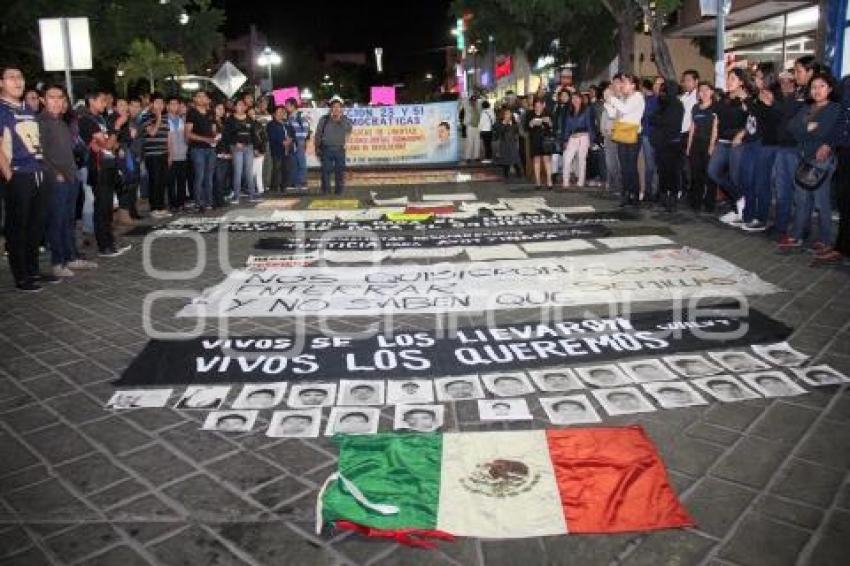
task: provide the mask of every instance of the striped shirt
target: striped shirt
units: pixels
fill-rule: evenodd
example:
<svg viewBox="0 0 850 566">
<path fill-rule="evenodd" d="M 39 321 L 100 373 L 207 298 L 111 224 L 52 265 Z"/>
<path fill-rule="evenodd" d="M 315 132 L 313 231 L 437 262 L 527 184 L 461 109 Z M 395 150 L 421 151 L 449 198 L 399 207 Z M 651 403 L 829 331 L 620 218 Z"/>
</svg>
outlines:
<svg viewBox="0 0 850 566">
<path fill-rule="evenodd" d="M 166 155 L 168 151 L 168 146 L 169 126 L 167 116 L 164 112 L 159 127 L 153 136 L 149 134 L 146 129 L 143 145 L 143 150 L 145 157 Z M 156 119 L 151 113 L 144 121 L 145 128 L 155 123 Z"/>
</svg>

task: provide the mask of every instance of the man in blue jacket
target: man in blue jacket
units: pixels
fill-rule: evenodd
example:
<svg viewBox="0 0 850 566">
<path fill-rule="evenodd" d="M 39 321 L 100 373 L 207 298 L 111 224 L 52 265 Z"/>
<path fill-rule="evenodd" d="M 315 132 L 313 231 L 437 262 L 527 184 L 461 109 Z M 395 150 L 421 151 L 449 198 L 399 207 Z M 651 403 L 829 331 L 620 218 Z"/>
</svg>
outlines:
<svg viewBox="0 0 850 566">
<path fill-rule="evenodd" d="M 290 155 L 293 145 L 293 141 L 295 136 L 291 126 L 287 120 L 285 107 L 279 106 L 274 110 L 273 119 L 268 123 L 267 130 L 272 166 L 270 190 L 275 191 L 282 191 L 291 185 L 291 162 Z"/>
<path fill-rule="evenodd" d="M 307 191 L 307 172 L 306 149 L 307 141 L 310 135 L 310 125 L 308 120 L 297 107 L 297 102 L 295 98 L 289 98 L 285 103 L 287 112 L 289 116 L 288 122 L 294 135 L 294 144 L 291 151 L 293 155 L 293 168 L 291 178 L 291 183 L 294 188 L 301 191 Z"/>
</svg>

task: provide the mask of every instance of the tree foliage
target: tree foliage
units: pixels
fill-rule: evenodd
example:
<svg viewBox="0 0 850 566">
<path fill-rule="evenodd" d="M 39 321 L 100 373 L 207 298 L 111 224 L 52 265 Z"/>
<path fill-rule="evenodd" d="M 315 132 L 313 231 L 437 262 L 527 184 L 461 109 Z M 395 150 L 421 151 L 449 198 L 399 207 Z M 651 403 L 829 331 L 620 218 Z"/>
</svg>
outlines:
<svg viewBox="0 0 850 566">
<path fill-rule="evenodd" d="M 185 74 L 186 68 L 182 57 L 179 53 L 171 52 L 162 52 L 149 40 L 134 40 L 131 44 L 124 61 L 119 64 L 119 68 L 123 73 L 122 80 L 128 83 L 141 79 L 147 80 L 151 91 L 155 90 L 155 81 L 169 76 Z"/>
<path fill-rule="evenodd" d="M 481 40 L 484 44 L 492 34 L 498 52 L 511 52 L 517 49 L 522 49 L 533 63 L 541 55 L 552 55 L 558 63 L 572 62 L 586 72 L 605 64 L 614 54 L 613 42 L 615 23 L 600 3 L 586 0 L 453 0 L 451 11 L 458 17 L 470 11 L 473 15 L 469 37 L 470 42 Z"/>
<path fill-rule="evenodd" d="M 175 52 L 181 55 L 187 69 L 192 72 L 204 71 L 217 49 L 223 44 L 224 38 L 219 30 L 225 21 L 224 10 L 212 6 L 210 0 L 171 0 L 164 5 L 157 0 L 12 0 L 6 2 L 0 28 L 0 41 L 5 52 L 24 68 L 28 76 L 42 76 L 38 18 L 87 16 L 89 20 L 94 66 L 93 75 L 113 77 L 118 63 L 124 59 L 135 39 L 148 39 L 160 53 Z M 184 10 L 189 16 L 189 22 L 182 26 L 178 20 Z"/>
</svg>

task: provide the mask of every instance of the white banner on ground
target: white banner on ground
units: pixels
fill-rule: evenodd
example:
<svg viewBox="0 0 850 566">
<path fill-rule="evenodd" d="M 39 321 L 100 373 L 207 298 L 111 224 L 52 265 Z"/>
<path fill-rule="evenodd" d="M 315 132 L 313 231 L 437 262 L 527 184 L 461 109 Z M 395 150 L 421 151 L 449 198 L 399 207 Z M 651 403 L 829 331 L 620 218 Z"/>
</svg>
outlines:
<svg viewBox="0 0 850 566">
<path fill-rule="evenodd" d="M 577 240 L 551 241 L 532 242 L 520 244 L 520 246 L 527 254 L 548 253 L 560 253 L 596 249 L 591 243 L 585 240 Z"/>
<path fill-rule="evenodd" d="M 473 193 L 450 193 L 446 194 L 425 194 L 421 197 L 423 201 L 447 201 L 451 202 L 470 201 L 475 201 L 479 198 Z"/>
<path fill-rule="evenodd" d="M 532 308 L 681 299 L 712 296 L 757 295 L 778 292 L 779 288 L 716 256 L 693 249 L 676 249 L 656 251 L 631 251 L 563 257 L 426 265 L 374 265 L 354 267 L 313 267 L 273 270 L 260 273 L 236 269 L 221 283 L 209 289 L 177 313 L 182 317 L 251 317 L 330 316 L 474 312 L 499 309 Z"/>
<path fill-rule="evenodd" d="M 611 249 L 646 247 L 666 245 L 675 245 L 674 241 L 662 236 L 654 235 L 648 235 L 644 236 L 635 236 L 598 238 L 597 242 Z"/>
</svg>

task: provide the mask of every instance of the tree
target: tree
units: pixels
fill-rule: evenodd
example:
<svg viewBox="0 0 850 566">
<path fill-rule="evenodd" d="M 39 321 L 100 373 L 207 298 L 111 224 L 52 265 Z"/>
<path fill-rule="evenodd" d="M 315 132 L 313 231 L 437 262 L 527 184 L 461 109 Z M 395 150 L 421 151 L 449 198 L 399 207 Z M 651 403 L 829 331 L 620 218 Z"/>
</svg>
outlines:
<svg viewBox="0 0 850 566">
<path fill-rule="evenodd" d="M 637 0 L 649 29 L 654 58 L 659 74 L 667 79 L 676 80 L 678 76 L 665 38 L 663 34 L 663 29 L 666 24 L 668 16 L 680 7 L 682 0 L 656 0 L 652 2 L 648 0 Z"/>
<path fill-rule="evenodd" d="M 155 91 L 155 81 L 168 76 L 185 74 L 186 70 L 181 54 L 171 52 L 160 52 L 150 40 L 134 40 L 131 44 L 127 54 L 127 59 L 118 66 L 123 72 L 123 80 L 129 82 L 143 78 L 149 82 L 151 92 Z"/>
</svg>

